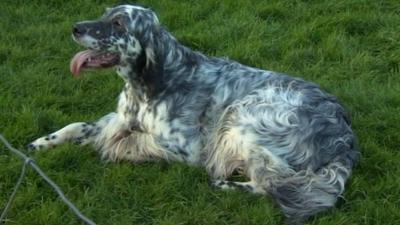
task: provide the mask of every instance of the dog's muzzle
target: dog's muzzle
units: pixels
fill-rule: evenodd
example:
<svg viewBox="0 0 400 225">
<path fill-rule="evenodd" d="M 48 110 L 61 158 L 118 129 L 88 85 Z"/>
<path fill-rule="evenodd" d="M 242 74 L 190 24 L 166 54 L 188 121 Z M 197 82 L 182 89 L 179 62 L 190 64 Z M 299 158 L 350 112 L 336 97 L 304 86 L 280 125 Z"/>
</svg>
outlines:
<svg viewBox="0 0 400 225">
<path fill-rule="evenodd" d="M 76 24 L 75 24 L 72 31 L 73 35 L 78 38 L 83 36 L 83 35 L 87 33 L 87 27 L 82 24 L 78 24 L 80 23 Z"/>
<path fill-rule="evenodd" d="M 75 24 L 72 30 L 73 36 L 76 41 L 89 49 L 84 51 L 78 52 L 72 59 L 70 63 L 70 71 L 74 76 L 78 76 L 83 69 L 91 69 L 106 68 L 111 67 L 117 65 L 120 61 L 120 55 L 114 52 L 110 52 L 106 50 L 98 49 L 93 49 L 93 46 L 86 44 L 84 39 L 97 40 L 96 33 L 101 33 L 102 28 L 104 30 L 102 23 L 96 22 L 84 22 Z"/>
</svg>

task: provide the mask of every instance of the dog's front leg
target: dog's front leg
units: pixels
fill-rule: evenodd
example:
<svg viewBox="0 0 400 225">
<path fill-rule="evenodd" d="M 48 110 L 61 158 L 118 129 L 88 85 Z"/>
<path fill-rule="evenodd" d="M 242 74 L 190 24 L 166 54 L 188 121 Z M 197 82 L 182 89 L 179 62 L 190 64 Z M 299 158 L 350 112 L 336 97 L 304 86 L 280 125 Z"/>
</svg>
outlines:
<svg viewBox="0 0 400 225">
<path fill-rule="evenodd" d="M 81 145 L 85 145 L 94 142 L 97 136 L 101 133 L 103 129 L 110 121 L 115 115 L 115 113 L 111 113 L 95 122 L 78 122 L 72 123 L 57 131 L 50 134 L 37 139 L 28 145 L 28 149 L 33 150 L 44 149 L 48 149 L 62 144 L 66 142 L 71 142 L 75 144 Z"/>
</svg>

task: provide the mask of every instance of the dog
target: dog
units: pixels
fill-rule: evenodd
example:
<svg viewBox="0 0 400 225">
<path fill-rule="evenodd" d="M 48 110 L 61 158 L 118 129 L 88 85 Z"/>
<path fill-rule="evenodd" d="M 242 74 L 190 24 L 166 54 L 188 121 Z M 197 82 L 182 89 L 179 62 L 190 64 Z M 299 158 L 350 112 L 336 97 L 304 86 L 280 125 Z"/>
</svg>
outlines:
<svg viewBox="0 0 400 225">
<path fill-rule="evenodd" d="M 347 114 L 336 98 L 320 89 L 318 85 L 280 73 L 249 67 L 225 58 L 209 57 L 182 45 L 161 25 L 155 12 L 147 8 L 133 5 L 121 5 L 108 9 L 98 20 L 75 23 L 72 33 L 73 39 L 88 50 L 77 53 L 70 62 L 70 70 L 74 76 L 79 76 L 83 70 L 114 67 L 117 73 L 125 82 L 116 111 L 105 116 L 94 122 L 76 122 L 32 142 L 27 147 L 34 150 L 51 148 L 66 142 L 72 142 L 81 145 L 91 144 L 98 148 L 103 158 L 112 161 L 126 160 L 137 162 L 163 160 L 184 162 L 191 165 L 204 167 L 213 180 L 212 184 L 222 189 L 242 189 L 253 193 L 273 196 L 290 223 L 300 223 L 312 216 L 333 206 L 344 191 L 346 181 L 359 157 L 356 138 Z M 235 172 L 240 172 L 249 179 L 245 182 L 235 182 L 226 180 Z"/>
</svg>

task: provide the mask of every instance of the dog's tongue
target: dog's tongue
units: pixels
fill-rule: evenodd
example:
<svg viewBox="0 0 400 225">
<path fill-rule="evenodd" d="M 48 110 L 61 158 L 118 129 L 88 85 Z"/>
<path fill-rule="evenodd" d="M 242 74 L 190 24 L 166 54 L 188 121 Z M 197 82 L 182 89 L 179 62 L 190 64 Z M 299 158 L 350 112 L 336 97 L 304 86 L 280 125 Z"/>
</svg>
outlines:
<svg viewBox="0 0 400 225">
<path fill-rule="evenodd" d="M 77 76 L 79 75 L 84 64 L 94 53 L 94 51 L 92 50 L 86 50 L 84 51 L 78 52 L 72 59 L 70 63 L 70 69 L 71 73 L 75 76 Z"/>
</svg>

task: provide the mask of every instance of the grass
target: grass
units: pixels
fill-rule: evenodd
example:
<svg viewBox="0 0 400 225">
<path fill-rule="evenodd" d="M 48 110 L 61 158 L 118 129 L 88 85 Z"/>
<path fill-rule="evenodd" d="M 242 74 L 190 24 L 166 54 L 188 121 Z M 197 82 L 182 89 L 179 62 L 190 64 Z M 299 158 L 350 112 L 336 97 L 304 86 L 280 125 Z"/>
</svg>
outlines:
<svg viewBox="0 0 400 225">
<path fill-rule="evenodd" d="M 317 83 L 340 99 L 352 115 L 354 129 L 358 135 L 363 158 L 355 170 L 344 197 L 335 208 L 310 220 L 307 224 L 400 224 L 400 49 L 399 45 L 400 7 L 397 0 L 364 0 L 316 1 L 310 0 L 228 1 L 207 0 L 201 1 L 150 0 L 141 2 L 157 11 L 163 24 L 184 44 L 211 55 L 226 56 L 252 66 L 289 73 Z M 69 38 L 73 22 L 99 17 L 106 6 L 116 5 L 117 1 L 91 1 L 1 0 L 0 6 L 0 131 L 17 147 L 23 149 L 28 142 L 74 121 L 88 121 L 96 119 L 115 109 L 117 95 L 123 83 L 112 71 L 103 71 L 73 80 L 68 68 L 70 58 L 80 48 Z M 78 148 L 69 144 L 53 150 L 34 153 L 32 156 L 47 174 L 54 179 L 83 212 L 99 224 L 280 224 L 285 220 L 271 199 L 238 192 L 225 192 L 213 190 L 208 184 L 209 178 L 202 169 L 179 164 L 153 163 L 133 165 L 128 162 L 105 163 L 92 148 Z M 81 224 L 40 177 L 30 170 L 8 216 L 9 224 Z M 18 177 L 21 161 L 0 145 L 0 209 L 4 206 Z"/>
</svg>

